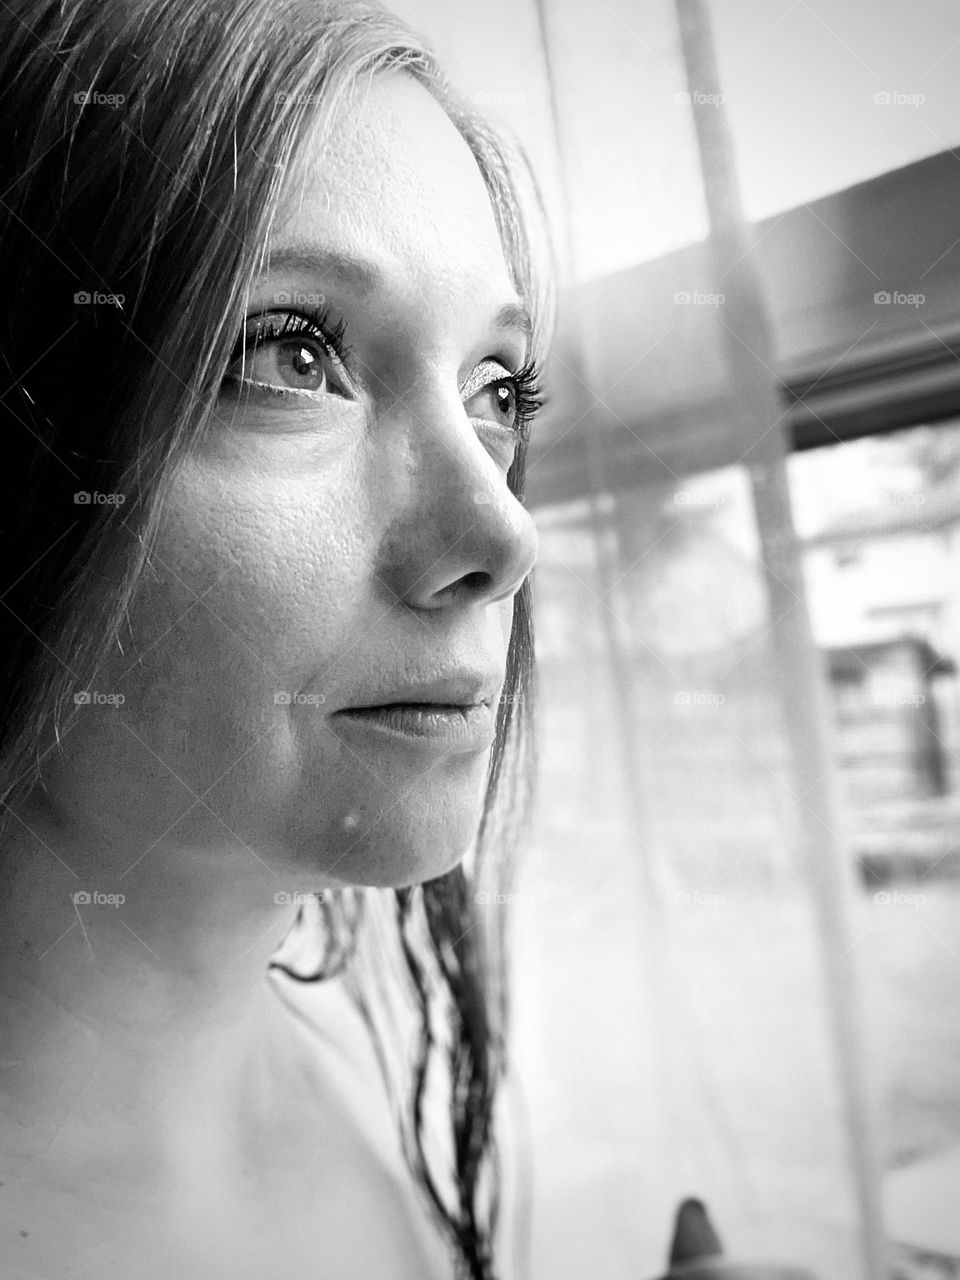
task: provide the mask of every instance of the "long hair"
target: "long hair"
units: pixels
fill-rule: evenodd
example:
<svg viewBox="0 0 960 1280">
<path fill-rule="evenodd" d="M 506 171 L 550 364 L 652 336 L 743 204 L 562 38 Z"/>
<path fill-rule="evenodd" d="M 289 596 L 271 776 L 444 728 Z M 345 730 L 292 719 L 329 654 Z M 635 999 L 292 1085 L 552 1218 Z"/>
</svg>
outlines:
<svg viewBox="0 0 960 1280">
<path fill-rule="evenodd" d="M 120 641 L 125 616 L 148 564 L 172 470 L 207 428 L 278 205 L 283 181 L 309 128 L 349 111 L 352 91 L 366 78 L 389 68 L 412 74 L 439 101 L 470 147 L 485 181 L 514 283 L 534 316 L 534 352 L 545 354 L 554 312 L 550 273 L 540 268 L 539 199 L 520 150 L 501 139 L 451 90 L 427 47 L 396 18 L 365 4 L 319 0 L 8 0 L 0 17 L 0 271 L 8 297 L 0 323 L 0 402 L 7 459 L 0 478 L 0 530 L 18 555 L 0 587 L 0 672 L 7 700 L 0 728 L 0 800 L 5 818 L 39 781 L 45 754 L 56 749 L 76 717 L 72 693 L 91 686 L 104 655 Z M 533 660 L 530 582 L 515 597 L 507 666 L 480 825 L 470 862 L 418 888 L 395 891 L 395 922 L 409 981 L 421 1012 L 419 1047 L 406 1105 L 404 1147 L 411 1169 L 467 1277 L 495 1277 L 497 1161 L 493 1110 L 507 1059 L 506 913 L 503 904 L 531 800 Z M 440 1055 L 448 1071 L 453 1193 L 447 1196 L 424 1138 L 423 1105 L 430 1064 Z M 124 507 L 74 503 L 76 491 L 126 494 Z M 526 447 L 521 442 L 507 481 L 522 500 Z M 432 1013 L 438 987 L 446 995 L 443 1035 Z M 118 305 L 83 306 L 94 292 L 114 296 Z M 491 893 L 499 894 L 495 911 L 477 907 Z"/>
</svg>

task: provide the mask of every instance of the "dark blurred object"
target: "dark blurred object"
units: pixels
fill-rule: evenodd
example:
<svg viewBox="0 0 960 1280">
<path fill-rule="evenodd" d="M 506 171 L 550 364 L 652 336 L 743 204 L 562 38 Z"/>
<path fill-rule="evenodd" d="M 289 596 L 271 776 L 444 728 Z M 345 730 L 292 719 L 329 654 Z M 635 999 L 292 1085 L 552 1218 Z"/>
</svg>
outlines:
<svg viewBox="0 0 960 1280">
<path fill-rule="evenodd" d="M 695 1198 L 688 1198 L 682 1202 L 677 1211 L 673 1238 L 669 1255 L 669 1271 L 659 1280 L 817 1280 L 809 1271 L 794 1267 L 774 1264 L 740 1263 L 725 1260 L 721 1243 L 703 1202 Z"/>
<path fill-rule="evenodd" d="M 674 1234 L 669 1257 L 669 1265 L 672 1270 L 695 1261 L 701 1263 L 711 1258 L 722 1256 L 723 1251 L 721 1243 L 702 1201 L 693 1197 L 682 1202 L 677 1212 Z"/>
</svg>

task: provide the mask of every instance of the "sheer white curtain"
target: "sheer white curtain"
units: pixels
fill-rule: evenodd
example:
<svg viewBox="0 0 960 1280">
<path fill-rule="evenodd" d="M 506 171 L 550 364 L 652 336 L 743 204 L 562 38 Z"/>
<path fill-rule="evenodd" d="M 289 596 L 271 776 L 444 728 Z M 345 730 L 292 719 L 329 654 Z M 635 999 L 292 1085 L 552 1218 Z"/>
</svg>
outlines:
<svg viewBox="0 0 960 1280">
<path fill-rule="evenodd" d="M 683 295 L 660 332 L 643 331 L 648 304 L 632 285 L 630 269 L 706 237 L 707 215 L 673 0 L 490 0 L 480 7 L 446 0 L 402 0 L 392 6 L 428 34 L 457 84 L 527 147 L 553 215 L 562 261 L 560 332 L 529 474 L 543 548 L 536 581 L 542 688 L 541 812 L 516 911 L 516 1038 L 533 1156 L 531 1280 L 634 1279 L 663 1271 L 673 1212 L 687 1194 L 704 1197 L 732 1254 L 794 1263 L 839 1280 L 858 1275 L 856 1217 L 845 1116 L 828 1025 L 817 922 L 799 865 L 798 808 L 777 692 L 785 673 L 774 647 L 749 482 L 750 458 L 669 426 L 680 405 L 717 394 L 722 368 L 720 304 L 709 302 L 709 281 L 661 274 L 660 293 Z M 725 98 L 737 145 L 746 213 L 759 219 L 960 142 L 960 24 L 946 0 L 904 6 L 889 0 L 714 0 L 712 11 Z M 587 463 L 557 488 L 551 469 L 587 431 L 619 434 L 646 464 L 629 484 L 590 503 Z"/>
</svg>

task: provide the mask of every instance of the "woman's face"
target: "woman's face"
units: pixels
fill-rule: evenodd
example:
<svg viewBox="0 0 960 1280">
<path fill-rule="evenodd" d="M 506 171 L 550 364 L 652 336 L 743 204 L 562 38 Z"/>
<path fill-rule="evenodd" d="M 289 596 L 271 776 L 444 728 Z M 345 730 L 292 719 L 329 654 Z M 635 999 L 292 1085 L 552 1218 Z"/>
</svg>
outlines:
<svg viewBox="0 0 960 1280">
<path fill-rule="evenodd" d="M 537 540 L 530 516 L 507 489 L 506 474 L 514 453 L 512 394 L 504 376 L 523 366 L 527 340 L 485 187 L 469 148 L 428 92 L 405 75 L 379 76 L 323 147 L 307 148 L 304 171 L 289 180 L 264 271 L 249 301 L 245 359 L 225 386 L 212 432 L 176 472 L 153 562 L 135 602 L 121 652 L 111 655 L 96 692 L 124 694 L 122 707 L 91 701 L 66 739 L 52 791 L 71 820 L 131 845 L 162 838 L 198 848 L 239 839 L 313 888 L 320 881 L 398 886 L 439 875 L 460 860 L 476 831 L 516 592 L 533 565 Z M 462 741 L 443 735 L 462 713 L 418 722 L 441 736 L 391 731 L 375 715 L 351 714 L 346 709 L 397 702 L 491 704 L 476 733 Z M 341 325 L 344 362 L 335 354 Z"/>
</svg>

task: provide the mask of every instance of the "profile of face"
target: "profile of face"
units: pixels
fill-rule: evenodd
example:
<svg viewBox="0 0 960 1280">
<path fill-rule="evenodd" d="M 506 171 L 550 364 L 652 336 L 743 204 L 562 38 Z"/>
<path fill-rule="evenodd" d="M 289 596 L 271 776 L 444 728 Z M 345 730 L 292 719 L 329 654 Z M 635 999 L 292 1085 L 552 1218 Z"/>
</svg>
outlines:
<svg viewBox="0 0 960 1280">
<path fill-rule="evenodd" d="M 290 174 L 233 364 L 210 432 L 179 464 L 164 502 L 159 540 L 122 636 L 45 780 L 62 822 L 131 850 L 163 839 L 187 850 L 245 844 L 309 890 L 324 882 L 400 886 L 440 875 L 462 859 L 477 829 L 492 739 L 485 727 L 457 739 L 392 731 L 381 719 L 346 710 L 395 702 L 489 703 L 488 730 L 501 692 L 515 594 L 533 566 L 537 539 L 530 516 L 506 485 L 516 445 L 517 386 L 508 376 L 524 366 L 528 337 L 483 180 L 469 147 L 428 91 L 403 73 L 376 76 L 325 140 L 307 141 L 296 174 Z"/>
</svg>

